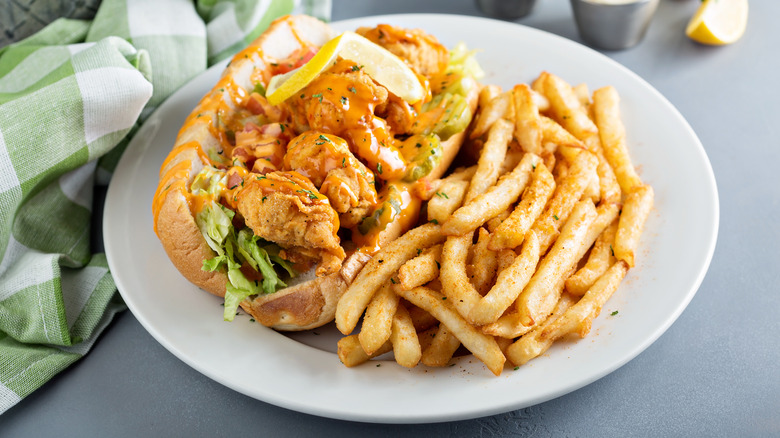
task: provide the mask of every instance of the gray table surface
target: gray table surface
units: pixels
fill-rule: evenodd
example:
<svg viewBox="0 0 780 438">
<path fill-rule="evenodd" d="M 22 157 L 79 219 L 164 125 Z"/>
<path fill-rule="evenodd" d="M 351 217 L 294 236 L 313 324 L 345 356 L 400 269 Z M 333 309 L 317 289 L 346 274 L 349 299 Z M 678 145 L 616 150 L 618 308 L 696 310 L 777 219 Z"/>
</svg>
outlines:
<svg viewBox="0 0 780 438">
<path fill-rule="evenodd" d="M 699 136 L 712 163 L 720 194 L 721 217 L 719 239 L 710 269 L 696 296 L 675 324 L 647 350 L 615 372 L 579 390 L 540 405 L 482 419 L 426 425 L 374 425 L 326 419 L 286 410 L 243 396 L 197 373 L 158 344 L 128 311 L 118 316 L 87 356 L 0 417 L 0 436 L 215 436 L 219 435 L 322 436 L 368 435 L 379 436 L 780 436 L 780 293 L 780 226 L 775 222 L 780 215 L 780 179 L 775 171 L 780 160 L 780 88 L 778 84 L 780 28 L 773 22 L 780 13 L 780 1 L 752 0 L 749 29 L 742 39 L 730 47 L 712 48 L 695 44 L 684 36 L 684 26 L 697 7 L 699 0 L 662 0 L 646 39 L 634 49 L 606 54 L 639 74 L 660 91 L 682 112 Z M 482 15 L 470 0 L 394 1 L 334 0 L 333 20 L 388 13 L 429 12 Z M 568 1 L 540 0 L 533 14 L 516 22 L 579 41 Z"/>
</svg>

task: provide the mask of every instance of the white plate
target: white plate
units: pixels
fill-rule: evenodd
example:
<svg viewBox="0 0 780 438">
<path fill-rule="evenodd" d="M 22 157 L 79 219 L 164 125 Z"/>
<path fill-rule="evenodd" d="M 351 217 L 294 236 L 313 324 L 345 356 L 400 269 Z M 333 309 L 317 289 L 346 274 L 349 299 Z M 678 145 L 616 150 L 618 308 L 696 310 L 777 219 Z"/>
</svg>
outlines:
<svg viewBox="0 0 780 438">
<path fill-rule="evenodd" d="M 533 405 L 576 390 L 613 371 L 642 352 L 674 322 L 692 298 L 706 273 L 716 242 L 719 215 L 717 189 L 709 161 L 697 137 L 679 112 L 647 83 L 617 63 L 572 41 L 518 25 L 472 17 L 433 15 L 400 15 L 364 18 L 332 24 L 341 31 L 382 22 L 426 29 L 450 48 L 461 40 L 480 51 L 478 58 L 487 73 L 484 82 L 508 86 L 533 79 L 545 69 L 575 84 L 585 81 L 592 90 L 611 83 L 620 92 L 630 151 L 643 179 L 655 188 L 656 206 L 647 223 L 637 264 L 604 309 L 586 340 L 554 346 L 548 353 L 515 371 L 509 366 L 500 377 L 494 377 L 479 361 L 469 357 L 459 358 L 452 367 L 432 369 L 421 366 L 409 371 L 387 360 L 350 369 L 345 368 L 334 353 L 336 336 L 331 327 L 292 338 L 263 327 L 243 315 L 230 324 L 222 321 L 221 300 L 195 288 L 174 269 L 153 232 L 151 206 L 160 168 L 186 115 L 216 82 L 224 64 L 209 69 L 170 97 L 138 132 L 122 158 L 108 191 L 104 220 L 104 241 L 109 264 L 122 296 L 137 319 L 167 349 L 201 373 L 241 393 L 278 406 L 325 417 L 372 422 L 409 423 L 446 421 L 490 415 Z"/>
</svg>

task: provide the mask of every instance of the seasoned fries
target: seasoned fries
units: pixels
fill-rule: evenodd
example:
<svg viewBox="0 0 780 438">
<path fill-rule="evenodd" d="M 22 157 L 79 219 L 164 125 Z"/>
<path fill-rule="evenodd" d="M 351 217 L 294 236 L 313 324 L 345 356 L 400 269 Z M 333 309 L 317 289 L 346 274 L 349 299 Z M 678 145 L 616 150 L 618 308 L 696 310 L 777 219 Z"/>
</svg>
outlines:
<svg viewBox="0 0 780 438">
<path fill-rule="evenodd" d="M 418 249 L 423 249 L 445 240 L 438 225 L 429 223 L 409 231 L 380 250 L 364 267 L 357 276 L 339 301 L 337 307 L 335 319 L 337 327 L 343 334 L 350 334 L 356 325 L 371 299 L 380 286 L 388 281 L 404 262 L 416 255 Z"/>
<path fill-rule="evenodd" d="M 450 218 L 442 226 L 442 232 L 447 235 L 459 236 L 474 230 L 488 220 L 504 211 L 515 202 L 529 181 L 532 170 L 540 163 L 540 158 L 533 154 L 527 153 L 513 171 L 503 177 L 485 192 L 473 198 L 462 207 L 455 211 Z"/>
<path fill-rule="evenodd" d="M 439 327 L 430 345 L 423 351 L 421 360 L 425 365 L 433 367 L 442 367 L 447 365 L 455 352 L 461 344 L 457 337 L 442 323 Z"/>
<path fill-rule="evenodd" d="M 416 257 L 408 261 L 402 265 L 398 272 L 398 281 L 401 288 L 408 289 L 424 285 L 438 277 L 441 258 L 442 245 L 437 245 L 424 251 Z"/>
<path fill-rule="evenodd" d="M 472 236 L 469 234 L 462 236 L 448 237 L 443 247 L 442 253 L 441 280 L 443 291 L 452 304 L 464 318 L 468 315 L 472 308 L 482 297 L 476 290 L 469 280 L 466 271 L 466 261 L 469 248 L 472 243 Z"/>
<path fill-rule="evenodd" d="M 559 281 L 562 276 L 572 268 L 577 261 L 576 257 L 583 247 L 589 227 L 597 216 L 595 208 L 589 199 L 578 203 L 575 207 L 561 234 L 542 262 L 526 288 L 521 293 L 516 302 L 516 308 L 522 323 L 528 327 L 542 321 L 552 311 L 560 296 L 555 291 L 554 285 Z"/>
<path fill-rule="evenodd" d="M 646 185 L 642 185 L 634 188 L 632 192 L 627 196 L 620 219 L 615 241 L 614 249 L 616 258 L 625 261 L 629 267 L 634 267 L 635 263 L 635 252 L 646 220 L 653 205 L 654 193 L 652 187 Z"/>
<path fill-rule="evenodd" d="M 507 360 L 518 367 L 545 353 L 557 340 L 570 334 L 587 335 L 594 320 L 636 261 L 642 230 L 653 206 L 654 190 L 640 179 L 629 158 L 625 130 L 619 115 L 619 98 L 614 87 L 603 87 L 590 95 L 586 84 L 573 87 L 553 74 L 544 72 L 531 85 L 519 84 L 505 92 L 495 86 L 484 86 L 480 95 L 480 108 L 470 135 L 475 145 L 482 145 L 477 165 L 458 169 L 444 178 L 423 182 L 417 190 L 426 195 L 429 223 L 411 230 L 375 255 L 357 276 L 338 304 L 335 322 L 344 335 L 352 332 L 365 310 L 360 334 L 344 337 L 339 343 L 338 356 L 346 366 L 354 366 L 392 350 L 398 365 L 442 367 L 451 363 L 461 344 L 498 376 Z"/>
<path fill-rule="evenodd" d="M 542 150 L 542 132 L 539 111 L 534 101 L 532 94 L 532 90 L 525 84 L 521 84 L 514 87 L 512 91 L 515 117 L 515 125 L 514 136 L 524 152 L 540 155 Z"/>
<path fill-rule="evenodd" d="M 554 190 L 555 184 L 553 177 L 545 165 L 539 164 L 533 172 L 531 185 L 522 197 L 521 201 L 506 220 L 495 230 L 489 244 L 489 249 L 496 251 L 506 248 L 515 248 L 523 242 L 526 234 L 542 212 Z"/>
<path fill-rule="evenodd" d="M 468 191 L 465 198 L 465 202 L 467 203 L 482 193 L 495 183 L 499 176 L 499 172 L 501 168 L 501 164 L 506 156 L 507 148 L 512 135 L 513 127 L 511 123 L 503 119 L 498 119 L 489 130 L 488 139 L 483 148 L 477 165 L 477 169 L 474 176 L 471 181 Z"/>
<path fill-rule="evenodd" d="M 385 284 L 375 295 L 369 304 L 366 311 L 358 338 L 363 349 L 366 353 L 370 355 L 379 350 L 386 341 L 390 338 L 393 321 L 394 316 L 398 307 L 399 298 L 393 291 L 390 284 Z"/>
<path fill-rule="evenodd" d="M 468 323 L 448 302 L 445 297 L 435 291 L 424 287 L 420 287 L 407 291 L 400 292 L 403 298 L 428 311 L 448 327 L 461 343 L 487 366 L 489 370 L 496 375 L 500 375 L 506 359 L 494 338 L 483 333 Z"/>
<path fill-rule="evenodd" d="M 620 118 L 619 105 L 619 98 L 616 90 L 609 86 L 595 90 L 593 97 L 593 106 L 594 118 L 599 130 L 599 134 L 606 159 L 614 171 L 623 192 L 630 193 L 633 188 L 642 184 L 640 179 L 631 163 L 626 144 L 625 129 Z"/>
<path fill-rule="evenodd" d="M 396 362 L 400 365 L 409 368 L 413 368 L 420 361 L 422 354 L 419 340 L 411 318 L 408 312 L 404 306 L 399 306 L 392 320 L 392 330 L 390 340 L 392 344 Z"/>
<path fill-rule="evenodd" d="M 519 256 L 515 258 L 507 268 L 499 272 L 495 285 L 490 290 L 470 311 L 468 319 L 475 325 L 483 325 L 495 322 L 516 299 L 519 294 L 527 284 L 536 268 L 539 258 L 539 242 L 535 235 L 531 233 L 523 246 L 523 249 Z"/>
</svg>

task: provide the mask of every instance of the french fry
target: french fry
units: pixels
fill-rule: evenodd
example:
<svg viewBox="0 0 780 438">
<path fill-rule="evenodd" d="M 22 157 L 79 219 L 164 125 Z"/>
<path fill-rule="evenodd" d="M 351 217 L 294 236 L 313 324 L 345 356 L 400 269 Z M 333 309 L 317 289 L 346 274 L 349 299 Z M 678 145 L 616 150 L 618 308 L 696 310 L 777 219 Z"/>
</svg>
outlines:
<svg viewBox="0 0 780 438">
<path fill-rule="evenodd" d="M 427 212 L 429 221 L 435 221 L 439 223 L 444 223 L 450 217 L 452 213 L 460 207 L 467 191 L 469 186 L 469 181 L 447 181 L 440 185 L 439 189 L 435 192 L 433 197 L 429 200 Z"/>
<path fill-rule="evenodd" d="M 386 353 L 392 351 L 392 344 L 388 341 L 383 344 L 380 348 L 371 355 L 366 354 L 361 345 L 358 339 L 358 335 L 351 335 L 340 339 L 337 344 L 337 354 L 342 363 L 348 367 L 353 367 L 366 362 L 373 357 L 376 357 Z"/>
<path fill-rule="evenodd" d="M 616 204 L 607 204 L 601 203 L 596 209 L 596 217 L 589 227 L 582 241 L 582 244 L 579 248 L 574 257 L 574 259 L 579 261 L 584 257 L 588 250 L 592 247 L 598 236 L 602 234 L 606 228 L 618 218 L 619 208 Z"/>
<path fill-rule="evenodd" d="M 439 322 L 431 315 L 426 311 L 418 307 L 410 304 L 412 303 L 405 302 L 405 304 L 415 327 L 418 333 L 429 329 L 436 326 Z"/>
<path fill-rule="evenodd" d="M 585 337 L 590 330 L 593 319 L 599 314 L 602 307 L 613 294 L 627 273 L 628 267 L 624 261 L 618 259 L 594 284 L 576 304 L 570 308 L 559 318 L 543 330 L 540 335 L 541 339 L 555 340 L 569 333 L 578 332 L 581 337 Z"/>
<path fill-rule="evenodd" d="M 535 270 L 540 257 L 538 240 L 534 234 L 530 233 L 528 238 L 523 245 L 520 255 L 516 257 L 506 269 L 499 271 L 495 285 L 489 291 L 470 311 L 468 319 L 472 324 L 479 326 L 495 322 L 512 304 L 529 281 Z"/>
<path fill-rule="evenodd" d="M 599 187 L 599 195 L 602 203 L 608 203 L 619 204 L 621 201 L 622 193 L 615 174 L 612 168 L 601 153 L 598 157 L 599 159 L 599 164 L 597 168 Z"/>
<path fill-rule="evenodd" d="M 521 337 L 506 349 L 505 354 L 512 364 L 519 366 L 523 365 L 530 360 L 535 358 L 547 351 L 554 341 L 549 339 L 540 339 L 541 332 L 558 318 L 577 301 L 577 298 L 565 292 L 556 305 L 552 313 L 543 323 Z"/>
<path fill-rule="evenodd" d="M 590 93 L 587 84 L 581 83 L 572 88 L 574 93 L 577 97 L 582 107 L 587 109 L 591 104 L 590 97 Z"/>
<path fill-rule="evenodd" d="M 634 267 L 635 263 L 635 252 L 638 246 L 643 227 L 653 205 L 654 192 L 651 186 L 646 185 L 642 185 L 634 188 L 627 196 L 620 217 L 618 228 L 615 239 L 614 252 L 616 259 L 625 261 L 629 267 Z"/>
<path fill-rule="evenodd" d="M 490 84 L 483 86 L 479 93 L 478 100 L 478 104 L 479 108 L 484 108 L 488 106 L 492 100 L 498 96 L 502 91 L 500 86 Z"/>
<path fill-rule="evenodd" d="M 582 199 L 587 198 L 591 200 L 595 204 L 597 204 L 601 198 L 600 193 L 600 180 L 597 172 L 596 174 L 592 175 L 591 179 L 582 195 Z M 598 173 L 598 166 L 597 171 Z"/>
<path fill-rule="evenodd" d="M 578 139 L 553 120 L 541 115 L 540 120 L 543 136 L 543 143 L 555 145 L 551 152 L 558 151 L 568 163 L 572 163 L 581 150 L 586 150 L 586 146 Z M 552 169 L 552 167 L 548 165 L 548 168 Z"/>
<path fill-rule="evenodd" d="M 506 210 L 516 201 L 528 183 L 533 169 L 540 163 L 541 159 L 536 155 L 527 153 L 513 171 L 501 177 L 495 185 L 489 188 L 483 193 L 478 195 L 461 207 L 453 212 L 451 217 L 442 224 L 442 232 L 447 235 L 461 235 L 473 231 L 491 218 Z"/>
<path fill-rule="evenodd" d="M 579 259 L 577 255 L 582 251 L 589 228 L 597 216 L 596 210 L 590 199 L 577 203 L 556 242 L 542 261 L 535 273 L 516 301 L 516 308 L 522 323 L 527 326 L 531 326 L 542 321 L 553 309 L 560 297 L 560 293 L 555 293 L 555 286 L 559 281 L 563 281 L 563 275 L 571 269 Z"/>
<path fill-rule="evenodd" d="M 385 283 L 374 296 L 367 307 L 366 311 L 358 338 L 364 351 L 369 355 L 380 349 L 383 344 L 390 338 L 393 321 L 394 316 L 398 307 L 399 298 L 392 290 L 390 283 Z"/>
<path fill-rule="evenodd" d="M 501 164 L 501 167 L 499 172 L 499 176 L 506 174 L 510 172 L 514 169 L 524 156 L 526 153 L 518 150 L 513 150 L 509 149 L 504 160 Z M 510 147 L 514 142 L 510 143 Z"/>
<path fill-rule="evenodd" d="M 479 294 L 483 296 L 489 291 L 492 283 L 496 277 L 498 264 L 498 252 L 488 250 L 488 244 L 491 240 L 491 236 L 489 232 L 483 228 L 479 228 L 478 233 L 478 241 L 473 247 L 473 257 L 471 265 L 471 282 Z"/>
<path fill-rule="evenodd" d="M 338 302 L 335 317 L 337 328 L 345 335 L 350 334 L 354 329 L 357 323 L 377 289 L 391 278 L 397 271 L 403 263 L 417 255 L 417 249 L 424 249 L 441 242 L 444 238 L 440 231 L 440 225 L 428 223 L 411 230 L 389 243 L 376 254 L 363 268 Z"/>
<path fill-rule="evenodd" d="M 475 164 L 474 166 L 457 168 L 454 172 L 444 178 L 431 180 L 427 180 L 424 178 L 420 180 L 423 183 L 415 185 L 415 193 L 419 195 L 422 200 L 430 200 L 444 183 L 458 181 L 470 181 L 476 171 L 477 167 Z"/>
<path fill-rule="evenodd" d="M 514 339 L 527 333 L 535 329 L 537 325 L 531 326 L 527 326 L 522 323 L 520 314 L 519 314 L 511 308 L 503 315 L 496 322 L 482 326 L 481 329 L 483 333 L 506 339 Z M 567 272 L 554 287 L 554 293 L 560 295 L 563 293 L 564 279 L 568 274 Z"/>
<path fill-rule="evenodd" d="M 483 106 L 478 114 L 471 133 L 469 137 L 474 138 L 480 137 L 488 131 L 501 118 L 513 119 L 514 109 L 512 103 L 511 92 L 505 92 L 498 95 L 489 101 L 487 105 Z"/>
<path fill-rule="evenodd" d="M 505 220 L 509 217 L 514 207 L 510 206 L 509 208 L 503 211 L 496 216 L 488 220 L 485 224 L 485 226 L 490 233 L 494 232 L 501 224 Z"/>
<path fill-rule="evenodd" d="M 525 236 L 544 209 L 555 188 L 555 183 L 552 175 L 545 165 L 539 164 L 533 172 L 530 186 L 523 195 L 520 202 L 507 219 L 502 222 L 492 235 L 488 248 L 495 251 L 507 248 L 515 248 L 521 244 Z"/>
<path fill-rule="evenodd" d="M 469 280 L 466 273 L 466 262 L 468 251 L 472 244 L 472 234 L 467 234 L 463 236 L 451 236 L 447 238 L 442 250 L 442 259 L 440 273 L 440 279 L 442 283 L 442 289 L 452 304 L 462 316 L 468 315 L 471 309 L 482 297 L 476 290 Z"/>
<path fill-rule="evenodd" d="M 482 193 L 489 187 L 495 183 L 499 176 L 501 165 L 506 155 L 509 142 L 511 138 L 513 127 L 511 123 L 503 119 L 499 119 L 490 128 L 488 135 L 488 139 L 483 148 L 478 161 L 477 168 L 466 195 L 465 199 L 465 203 L 467 203 Z"/>
<path fill-rule="evenodd" d="M 484 334 L 469 324 L 455 309 L 444 296 L 433 290 L 424 287 L 420 287 L 411 290 L 399 292 L 404 298 L 416 305 L 428 311 L 449 329 L 467 349 L 485 364 L 489 370 L 497 376 L 501 374 L 506 358 L 493 337 Z"/>
<path fill-rule="evenodd" d="M 580 153 L 571 166 L 566 176 L 556 188 L 554 193 L 543 213 L 538 217 L 531 229 L 536 233 L 540 241 L 541 252 L 544 254 L 557 237 L 560 226 L 565 223 L 574 206 L 580 199 L 590 179 L 595 172 L 598 162 L 597 158 L 592 153 Z"/>
<path fill-rule="evenodd" d="M 549 100 L 542 94 L 538 92 L 532 88 L 531 91 L 531 95 L 535 105 L 540 112 L 545 112 L 549 110 L 550 106 Z"/>
<path fill-rule="evenodd" d="M 515 259 L 516 259 L 517 255 L 512 249 L 503 249 L 498 252 L 498 256 L 497 271 L 499 274 L 510 266 L 511 266 Z"/>
<path fill-rule="evenodd" d="M 436 245 L 421 252 L 421 254 L 405 263 L 399 268 L 398 275 L 399 287 L 409 289 L 424 285 L 438 277 L 441 258 L 442 245 Z"/>
<path fill-rule="evenodd" d="M 618 225 L 618 221 L 615 221 L 600 234 L 591 250 L 590 254 L 586 263 L 582 268 L 566 280 L 565 285 L 566 291 L 577 296 L 582 296 L 611 265 L 615 259 L 611 253 Z"/>
<path fill-rule="evenodd" d="M 525 84 L 520 84 L 513 88 L 512 93 L 515 115 L 515 123 L 514 136 L 523 151 L 528 153 L 532 153 L 537 155 L 541 154 L 542 146 L 542 132 L 539 111 L 534 102 L 531 89 Z"/>
<path fill-rule="evenodd" d="M 577 138 L 584 141 L 588 136 L 598 135 L 598 129 L 588 115 L 570 84 L 555 75 L 545 72 L 541 75 L 543 83 L 544 94 L 550 102 L 551 108 L 552 118 L 560 123 L 563 127 Z"/>
<path fill-rule="evenodd" d="M 435 338 L 439 327 L 437 326 L 433 326 L 423 331 L 418 330 L 417 334 L 421 349 L 424 355 L 425 350 L 428 349 Z M 412 305 L 412 308 L 417 308 L 417 307 Z M 435 322 L 438 323 L 438 321 Z"/>
<path fill-rule="evenodd" d="M 642 184 L 630 159 L 626 144 L 626 136 L 625 129 L 620 117 L 619 96 L 616 90 L 610 86 L 597 89 L 593 95 L 593 111 L 596 124 L 599 130 L 599 134 L 605 157 L 613 169 L 619 184 L 623 192 L 630 193 L 634 187 Z"/>
<path fill-rule="evenodd" d="M 413 368 L 420 360 L 422 354 L 419 340 L 411 318 L 408 312 L 404 306 L 399 306 L 392 320 L 392 330 L 390 338 L 396 362 L 400 365 L 409 368 Z"/>
<path fill-rule="evenodd" d="M 447 328 L 445 324 L 440 323 L 438 330 L 428 347 L 423 350 L 421 361 L 425 365 L 433 367 L 443 367 L 447 365 L 455 352 L 461 344 L 457 337 Z"/>
</svg>

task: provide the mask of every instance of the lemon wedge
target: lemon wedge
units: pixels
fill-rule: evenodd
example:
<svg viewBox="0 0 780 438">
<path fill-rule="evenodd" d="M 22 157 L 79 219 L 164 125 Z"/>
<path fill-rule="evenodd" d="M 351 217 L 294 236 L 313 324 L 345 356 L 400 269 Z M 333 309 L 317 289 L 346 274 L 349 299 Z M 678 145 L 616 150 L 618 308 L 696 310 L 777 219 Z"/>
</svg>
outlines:
<svg viewBox="0 0 780 438">
<path fill-rule="evenodd" d="M 747 25 L 748 13 L 748 0 L 704 0 L 686 28 L 686 35 L 692 39 L 703 44 L 716 45 L 730 44 L 738 40 L 744 33 Z"/>
<path fill-rule="evenodd" d="M 415 103 L 423 99 L 425 92 L 417 76 L 406 63 L 396 56 L 382 47 L 355 33 L 347 31 L 324 44 L 313 58 L 299 68 L 284 74 L 274 76 L 269 82 L 266 95 L 269 103 L 277 105 L 294 95 L 316 78 L 319 74 L 333 65 L 339 57 L 352 61 L 361 66 L 365 72 L 377 82 L 385 87 L 392 93 L 410 103 Z"/>
</svg>

